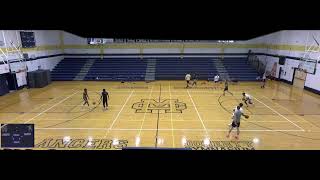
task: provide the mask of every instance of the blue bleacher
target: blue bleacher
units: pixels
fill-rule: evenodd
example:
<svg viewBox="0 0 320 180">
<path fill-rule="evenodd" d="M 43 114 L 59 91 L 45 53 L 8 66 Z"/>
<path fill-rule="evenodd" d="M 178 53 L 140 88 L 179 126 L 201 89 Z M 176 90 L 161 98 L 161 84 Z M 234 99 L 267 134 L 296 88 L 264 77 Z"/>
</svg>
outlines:
<svg viewBox="0 0 320 180">
<path fill-rule="evenodd" d="M 75 77 L 80 71 L 83 66 L 86 62 L 86 59 L 71 59 L 66 58 L 58 63 L 51 73 L 51 77 L 53 81 L 54 80 L 59 81 L 57 80 L 65 81 L 69 81 L 74 79 Z"/>
<path fill-rule="evenodd" d="M 169 79 L 176 80 L 184 80 L 186 72 L 187 73 L 197 73 L 199 79 L 208 79 L 208 77 L 210 77 L 212 73 L 216 74 L 216 70 L 212 63 L 210 58 L 182 58 L 184 59 L 176 58 L 157 58 L 156 73 L 155 78 L 156 76 L 156 80 L 165 80 Z"/>
<path fill-rule="evenodd" d="M 85 78 L 85 80 L 99 80 L 120 81 L 140 81 L 145 79 L 146 68 L 147 66 L 147 62 L 146 60 L 142 60 L 139 58 L 109 58 L 107 59 L 99 59 L 95 61 L 95 62 L 89 71 Z"/>
<path fill-rule="evenodd" d="M 215 58 L 205 57 L 186 57 L 182 59 L 178 57 L 160 57 L 152 59 L 156 59 L 156 65 L 155 80 L 184 80 L 185 74 L 188 73 L 197 73 L 199 79 L 207 80 L 213 78 L 218 72 L 214 64 Z M 96 59 L 94 64 L 91 67 L 84 80 L 97 80 L 120 81 L 140 81 L 145 79 L 148 59 L 132 58 L 122 58 L 116 58 Z M 223 64 L 228 73 L 231 80 L 244 81 L 255 81 L 258 75 L 257 71 L 247 64 L 247 58 L 239 57 L 225 57 L 222 61 Z M 75 76 L 79 73 L 84 64 L 86 63 L 87 59 L 82 58 L 74 59 L 69 58 L 63 60 L 56 66 L 52 72 L 52 80 L 73 80 Z"/>
<path fill-rule="evenodd" d="M 229 75 L 230 79 L 232 79 L 240 81 L 256 81 L 257 75 L 258 77 L 258 72 L 247 63 L 247 58 L 224 58 L 222 61 L 224 66 L 227 71 Z"/>
</svg>

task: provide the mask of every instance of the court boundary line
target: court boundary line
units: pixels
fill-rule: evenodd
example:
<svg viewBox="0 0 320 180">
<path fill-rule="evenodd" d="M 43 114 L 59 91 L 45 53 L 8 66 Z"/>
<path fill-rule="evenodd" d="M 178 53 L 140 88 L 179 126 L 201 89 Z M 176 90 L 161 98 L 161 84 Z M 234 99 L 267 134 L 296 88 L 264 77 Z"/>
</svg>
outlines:
<svg viewBox="0 0 320 180">
<path fill-rule="evenodd" d="M 285 119 L 292 124 L 300 129 L 300 130 L 305 131 L 303 128 L 298 125 L 287 118 L 280 113 L 275 110 L 264 103 L 262 102 L 258 99 L 252 96 L 252 97 L 262 104 L 263 104 L 268 108 L 280 116 Z"/>
<path fill-rule="evenodd" d="M 170 111 L 171 111 L 170 115 L 171 119 L 170 117 L 171 122 L 171 126 L 172 132 L 171 130 L 172 134 L 171 132 L 172 138 L 173 148 L 175 148 L 174 135 L 173 130 L 174 128 L 173 127 L 172 112 L 172 107 L 171 98 L 172 100 L 171 96 L 172 98 L 171 93 L 171 84 L 169 80 L 169 91 L 170 105 Z"/>
<path fill-rule="evenodd" d="M 128 129 L 124 129 L 120 128 L 118 129 L 100 128 L 34 128 L 37 130 L 98 130 L 121 131 L 138 131 L 141 130 L 136 128 Z M 291 130 L 286 129 L 282 130 L 283 129 L 278 130 L 260 129 L 243 129 L 240 131 L 257 132 L 277 132 L 275 131 L 282 132 L 280 131 L 287 132 L 304 132 L 303 130 L 299 130 L 295 129 Z M 177 129 L 168 128 L 164 129 L 159 129 L 158 130 L 163 131 L 173 131 L 171 130 L 178 131 L 204 131 L 204 129 Z M 207 131 L 221 131 L 226 132 L 230 130 L 226 129 L 207 129 Z M 154 131 L 158 129 L 154 128 L 149 128 L 147 129 L 142 129 L 142 131 Z"/>
<path fill-rule="evenodd" d="M 110 130 L 112 130 L 112 128 L 118 118 L 123 110 L 125 106 L 129 100 L 132 95 L 134 91 L 133 89 L 130 94 L 127 98 L 125 102 L 122 107 L 118 113 L 116 117 L 113 121 L 109 128 L 106 130 L 108 130 L 105 135 L 104 138 L 106 137 Z"/>
<path fill-rule="evenodd" d="M 220 93 L 221 95 L 221 91 L 215 90 L 208 90 L 198 91 L 190 89 L 187 89 L 192 91 L 190 92 L 204 92 L 212 94 L 218 94 Z M 111 91 L 109 92 L 118 93 L 128 93 L 132 91 Z M 242 90 L 240 91 L 233 91 L 233 92 L 241 94 L 244 91 Z M 150 91 L 136 91 L 136 93 L 143 93 L 148 92 Z M 181 91 L 171 91 L 174 93 L 181 93 Z M 170 92 L 168 91 L 161 91 L 164 92 Z M 187 90 L 185 89 L 180 89 L 183 90 Z M 160 92 L 158 91 L 153 91 L 156 92 Z M 223 90 L 222 88 L 221 90 Z"/>
<path fill-rule="evenodd" d="M 194 105 L 194 109 L 195 109 L 199 119 L 201 122 L 204 129 L 205 130 L 207 135 L 208 135 L 207 129 L 206 128 L 199 113 L 197 108 L 189 92 L 189 90 L 187 90 L 187 92 L 190 98 L 193 105 Z"/>
<path fill-rule="evenodd" d="M 145 111 L 142 123 L 141 124 L 140 128 L 141 130 L 143 126 L 145 121 L 146 113 L 147 112 Z M 153 91 L 154 86 L 153 84 L 150 92 L 150 93 L 148 97 L 149 100 L 151 96 Z M 148 106 L 149 108 L 150 100 L 147 105 L 146 109 L 147 111 Z M 138 137 L 140 137 L 141 133 L 141 131 L 139 131 Z"/>
<path fill-rule="evenodd" d="M 53 105 L 49 108 L 40 113 L 32 118 L 22 123 L 24 123 L 25 124 L 33 120 L 37 117 L 38 117 L 49 110 L 65 101 L 76 94 L 80 92 L 78 91 L 76 91 L 76 92 L 68 96 L 57 103 Z"/>
<path fill-rule="evenodd" d="M 286 123 L 288 122 L 284 120 L 278 121 L 274 120 L 268 121 L 259 121 L 261 120 L 253 121 L 249 121 L 247 120 L 242 122 L 263 122 L 282 123 Z M 90 119 L 78 118 L 78 121 L 104 121 L 109 119 Z M 42 121 L 59 121 L 72 120 L 72 118 L 70 119 L 42 119 Z M 228 120 L 226 119 L 221 119 L 217 120 L 204 120 L 207 122 L 228 122 Z M 174 122 L 196 122 L 200 120 L 198 120 L 172 120 Z M 142 122 L 142 120 L 129 120 L 125 122 Z M 165 122 L 170 122 L 171 120 L 161 120 Z M 297 121 L 302 123 L 306 123 L 308 122 L 302 121 Z M 75 121 L 77 121 L 76 119 Z"/>
<path fill-rule="evenodd" d="M 155 138 L 156 138 L 155 145 L 156 149 L 158 146 L 158 140 L 159 130 L 158 132 L 159 126 L 160 114 L 160 110 L 158 110 L 157 115 L 157 125 L 156 134 Z M 161 82 L 160 84 L 160 88 L 158 100 L 160 103 L 161 99 L 161 93 L 162 91 L 161 86 Z"/>
<path fill-rule="evenodd" d="M 302 120 L 304 120 L 300 122 L 305 122 L 309 124 L 314 127 L 319 128 L 318 126 L 301 117 L 297 114 L 287 108 L 280 104 L 272 101 L 271 99 L 266 96 L 263 95 L 261 95 L 269 101 L 277 105 L 278 106 L 279 106 L 287 111 L 291 113 L 294 113 L 292 114 L 298 118 L 298 119 Z"/>
<path fill-rule="evenodd" d="M 51 99 L 48 101 L 44 103 L 39 106 L 35 107 L 27 112 L 23 114 L 19 115 L 12 120 L 7 123 L 4 124 L 8 124 L 11 123 L 19 118 L 20 118 L 28 114 L 28 113 L 32 113 L 32 111 L 36 110 L 44 106 L 49 104 L 49 102 L 53 101 L 65 95 L 61 95 L 61 96 L 56 97 L 52 99 Z M 3 125 L 5 126 L 1 126 L 0 130 L 1 129 L 7 125 Z M 5 114 L 7 113 L 5 112 L 4 112 Z"/>
<path fill-rule="evenodd" d="M 218 102 L 217 104 L 211 105 L 200 105 L 197 107 L 217 107 L 215 106 L 220 104 Z M 67 107 L 71 107 L 78 106 L 76 107 L 81 107 L 84 105 L 62 105 L 61 106 Z M 122 105 L 108 105 L 108 107 L 119 107 L 119 106 L 121 107 Z M 264 106 L 254 106 L 260 108 L 266 107 Z M 231 105 L 227 105 L 229 106 L 224 106 L 227 107 L 235 107 Z M 0 112 L 1 113 L 13 113 L 11 112 Z M 180 96 L 184 96 L 186 95 L 182 95 Z M 102 106 L 101 104 L 100 106 Z"/>
</svg>

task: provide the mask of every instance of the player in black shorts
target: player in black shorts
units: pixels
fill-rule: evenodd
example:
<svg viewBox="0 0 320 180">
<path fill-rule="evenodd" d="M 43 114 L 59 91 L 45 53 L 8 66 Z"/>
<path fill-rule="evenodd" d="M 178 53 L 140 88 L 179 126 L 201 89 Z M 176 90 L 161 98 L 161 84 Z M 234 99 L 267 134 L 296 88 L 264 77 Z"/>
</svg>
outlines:
<svg viewBox="0 0 320 180">
<path fill-rule="evenodd" d="M 102 90 L 100 101 L 102 98 L 103 106 L 105 109 L 108 107 L 108 103 L 109 95 L 108 93 L 104 88 L 103 91 Z"/>
<path fill-rule="evenodd" d="M 89 101 L 88 103 L 89 97 L 87 91 L 87 90 L 85 87 L 83 94 L 83 98 L 84 104 L 83 105 L 87 104 L 89 107 Z"/>
<path fill-rule="evenodd" d="M 223 93 L 223 96 L 225 96 L 225 95 L 226 90 L 229 94 L 234 95 L 229 91 L 228 90 L 228 82 L 229 81 L 225 80 L 225 85 Z"/>
<path fill-rule="evenodd" d="M 241 116 L 245 116 L 245 118 L 249 118 L 249 116 L 244 114 L 241 110 L 239 105 L 238 107 L 237 105 L 237 107 L 234 112 L 233 115 L 233 120 L 230 128 L 228 133 L 226 137 L 229 138 L 229 136 L 232 130 L 235 128 L 237 129 L 237 135 L 235 137 L 237 140 L 240 133 L 239 126 L 240 128 L 240 122 Z"/>
<path fill-rule="evenodd" d="M 193 81 L 192 86 L 197 85 L 197 78 L 198 78 L 196 74 L 197 73 L 193 73 L 192 77 Z"/>
<path fill-rule="evenodd" d="M 264 73 L 261 80 L 262 81 L 261 86 L 261 88 L 265 88 L 266 80 L 266 75 Z"/>
</svg>

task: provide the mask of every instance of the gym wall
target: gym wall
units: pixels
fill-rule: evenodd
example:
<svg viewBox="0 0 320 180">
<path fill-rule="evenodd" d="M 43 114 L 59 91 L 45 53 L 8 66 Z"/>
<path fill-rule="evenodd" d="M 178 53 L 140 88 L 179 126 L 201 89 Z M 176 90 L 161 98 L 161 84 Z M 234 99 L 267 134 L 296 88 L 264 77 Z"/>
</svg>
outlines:
<svg viewBox="0 0 320 180">
<path fill-rule="evenodd" d="M 35 33 L 36 48 L 22 48 L 22 53 L 27 53 L 30 59 L 27 61 L 28 71 L 32 71 L 38 69 L 38 65 L 39 66 L 44 69 L 53 69 L 58 62 L 63 59 L 63 52 L 61 46 L 61 40 L 60 35 L 61 31 L 55 30 L 31 30 Z M 15 45 L 21 45 L 21 42 L 19 30 L 2 30 L 0 36 L 0 41 L 5 42 L 8 44 L 13 41 Z M 9 56 L 8 59 L 14 59 L 18 57 L 13 56 Z M 6 47 L 4 43 L 1 47 L 4 51 Z M 14 62 L 12 66 L 14 66 Z"/>
<path fill-rule="evenodd" d="M 281 31 L 270 34 L 250 40 L 248 43 L 253 44 L 265 44 L 265 48 L 252 48 L 252 51 L 256 53 L 258 52 L 262 52 L 267 54 L 271 54 L 285 56 L 296 57 L 298 58 L 303 56 L 307 39 L 308 37 L 308 42 L 310 43 L 314 40 L 309 37 L 312 33 L 316 38 L 320 38 L 320 31 L 316 31 L 312 30 L 313 31 L 301 30 L 287 30 L 285 31 Z M 294 59 L 286 58 L 286 62 L 285 65 L 278 65 L 277 72 L 277 76 L 279 71 L 280 67 L 283 69 L 285 74 L 284 73 L 280 78 L 288 82 L 292 82 L 294 70 L 294 68 L 297 68 L 299 64 L 299 61 Z M 320 65 L 318 62 L 317 66 L 317 70 L 316 75 L 308 74 L 306 80 L 305 87 L 310 88 L 316 91 L 320 91 L 320 75 L 319 71 L 320 69 Z M 268 64 L 272 64 L 280 58 L 268 56 L 259 56 L 259 59 L 268 63 Z M 318 53 L 313 55 L 310 57 L 316 59 L 320 54 Z"/>
</svg>

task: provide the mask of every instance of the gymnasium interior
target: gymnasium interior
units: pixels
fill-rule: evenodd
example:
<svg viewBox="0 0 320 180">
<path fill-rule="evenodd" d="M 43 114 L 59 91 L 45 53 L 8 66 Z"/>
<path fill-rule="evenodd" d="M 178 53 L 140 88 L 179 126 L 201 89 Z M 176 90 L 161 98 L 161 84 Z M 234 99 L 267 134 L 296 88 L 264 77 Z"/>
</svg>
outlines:
<svg viewBox="0 0 320 180">
<path fill-rule="evenodd" d="M 0 39 L 0 103 L 1 149 L 64 150 L 113 150 L 136 149 L 207 150 L 316 150 L 320 148 L 320 70 L 320 30 L 283 30 L 246 40 L 169 40 L 86 37 L 62 30 L 1 30 Z M 250 118 L 242 118 L 239 137 L 235 138 L 236 130 L 231 131 L 231 137 L 226 137 L 229 130 L 234 108 L 242 102 L 242 93 L 250 94 L 253 104 L 243 106 L 243 110 Z M 104 88 L 109 93 L 108 108 L 103 108 L 101 101 L 101 93 Z M 197 74 L 196 83 L 188 87 L 185 78 L 186 74 Z M 88 89 L 89 106 L 83 104 L 83 89 Z M 229 92 L 224 95 L 225 81 L 229 81 Z M 261 79 L 266 76 L 265 88 L 261 88 Z M 221 76 L 219 82 L 215 83 L 213 78 L 217 75 Z"/>
</svg>

